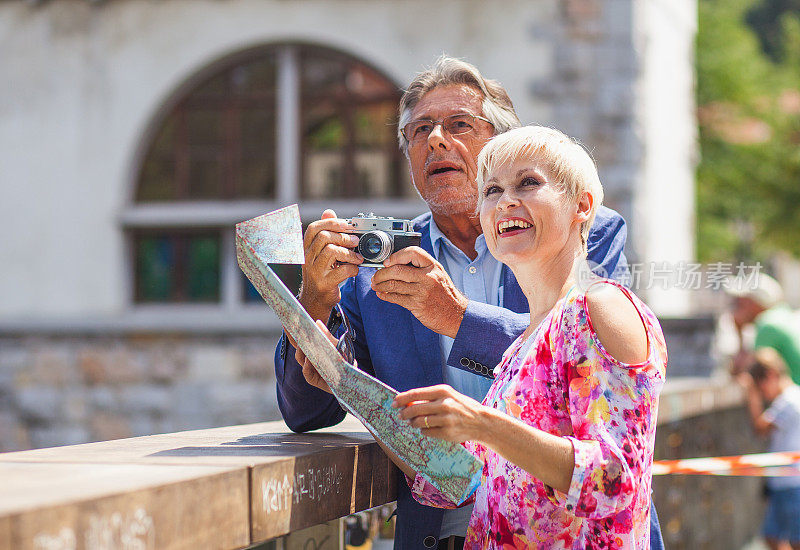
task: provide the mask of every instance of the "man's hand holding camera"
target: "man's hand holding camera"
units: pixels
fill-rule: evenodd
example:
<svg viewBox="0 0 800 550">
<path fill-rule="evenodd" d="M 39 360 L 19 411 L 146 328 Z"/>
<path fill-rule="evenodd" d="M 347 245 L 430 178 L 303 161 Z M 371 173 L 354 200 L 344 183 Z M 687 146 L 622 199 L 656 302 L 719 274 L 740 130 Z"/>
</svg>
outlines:
<svg viewBox="0 0 800 550">
<path fill-rule="evenodd" d="M 302 287 L 300 292 L 299 301 L 313 319 L 327 321 L 331 308 L 340 301 L 339 285 L 349 277 L 354 277 L 358 272 L 358 266 L 365 261 L 363 257 L 354 250 L 358 245 L 359 237 L 348 233 L 352 228 L 346 220 L 338 219 L 334 211 L 327 208 L 323 213 L 321 219 L 310 224 L 305 232 L 304 239 L 305 263 L 302 267 Z"/>
<path fill-rule="evenodd" d="M 468 301 L 456 288 L 441 264 L 420 247 L 408 247 L 394 253 L 384 263 L 385 268 L 377 270 L 372 279 L 372 288 L 380 299 L 399 305 L 410 311 L 423 325 L 437 333 L 455 338 L 467 307 Z"/>
<path fill-rule="evenodd" d="M 419 243 L 419 233 L 412 233 L 409 222 L 402 222 L 402 229 L 398 231 L 393 244 L 383 243 L 380 250 L 371 250 L 367 239 L 364 254 L 373 253 L 375 258 L 366 258 L 380 266 L 380 261 L 393 247 L 402 246 L 382 262 L 384 267 L 378 269 L 372 279 L 372 288 L 380 299 L 399 305 L 410 311 L 423 325 L 437 333 L 455 338 L 469 302 L 456 288 L 441 264 L 419 246 L 407 246 Z M 328 209 L 323 212 L 321 219 L 310 224 L 304 235 L 305 263 L 302 268 L 302 285 L 299 300 L 311 317 L 321 325 L 327 320 L 333 307 L 341 298 L 339 285 L 348 278 L 356 276 L 360 265 L 365 262 L 365 257 L 357 252 L 361 238 L 368 238 L 372 232 L 354 228 L 360 223 L 336 218 L 335 211 Z M 301 351 L 296 349 L 296 359 L 303 368 L 303 373 L 310 384 L 328 391 L 327 386 Z M 394 225 L 398 220 L 384 218 L 381 223 Z M 290 336 L 290 343 L 296 347 Z M 357 230 L 361 235 L 353 234 Z"/>
</svg>

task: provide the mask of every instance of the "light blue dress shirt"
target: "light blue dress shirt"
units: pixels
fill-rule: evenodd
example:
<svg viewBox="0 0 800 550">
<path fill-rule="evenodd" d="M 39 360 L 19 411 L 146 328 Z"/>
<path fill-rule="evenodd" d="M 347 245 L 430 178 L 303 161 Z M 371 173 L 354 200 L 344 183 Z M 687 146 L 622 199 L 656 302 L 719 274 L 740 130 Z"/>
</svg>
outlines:
<svg viewBox="0 0 800 550">
<path fill-rule="evenodd" d="M 502 296 L 501 281 L 503 265 L 490 254 L 486 245 L 484 235 L 479 235 L 474 246 L 478 256 L 472 261 L 466 254 L 455 246 L 441 231 L 431 219 L 430 234 L 435 259 L 442 264 L 457 289 L 470 300 L 502 307 Z M 440 334 L 443 376 L 444 382 L 460 393 L 482 402 L 493 380 L 447 365 L 447 360 L 453 345 L 454 339 Z M 464 537 L 473 506 L 469 505 L 458 509 L 445 510 L 439 538 L 443 538 L 453 535 Z M 492 368 L 496 365 L 486 365 Z"/>
<path fill-rule="evenodd" d="M 473 261 L 446 237 L 432 219 L 430 229 L 430 233 L 435 259 L 442 264 L 457 289 L 470 300 L 502 307 L 501 277 L 503 265 L 490 254 L 486 245 L 484 235 L 479 235 L 474 246 L 478 256 Z M 440 335 L 442 358 L 443 377 L 446 384 L 450 385 L 459 392 L 482 402 L 492 382 L 490 379 L 456 368 L 446 365 L 454 340 L 448 336 Z M 490 369 L 496 365 L 487 365 Z"/>
</svg>

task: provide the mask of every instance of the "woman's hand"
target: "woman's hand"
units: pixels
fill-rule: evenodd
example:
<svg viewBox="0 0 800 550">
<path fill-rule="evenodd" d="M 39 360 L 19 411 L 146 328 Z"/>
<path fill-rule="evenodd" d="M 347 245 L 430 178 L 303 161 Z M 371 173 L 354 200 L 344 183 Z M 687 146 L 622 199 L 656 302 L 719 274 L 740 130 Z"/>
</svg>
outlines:
<svg viewBox="0 0 800 550">
<path fill-rule="evenodd" d="M 327 383 L 318 372 L 316 368 L 298 347 L 295 353 L 295 357 L 298 363 L 302 366 L 302 370 L 304 377 L 309 384 L 329 393 L 332 393 Z M 338 341 L 328 330 L 324 322 L 317 319 L 316 325 L 326 336 L 335 347 Z"/>
<path fill-rule="evenodd" d="M 392 405 L 401 409 L 400 418 L 409 419 L 412 426 L 420 428 L 424 435 L 459 443 L 466 441 L 476 441 L 488 447 L 548 485 L 565 493 L 569 491 L 575 460 L 573 445 L 568 439 L 539 430 L 493 408 L 487 407 L 445 385 L 416 389 L 398 394 Z"/>
<path fill-rule="evenodd" d="M 481 440 L 486 433 L 485 427 L 489 409 L 473 399 L 457 392 L 450 385 L 439 385 L 430 387 L 415 389 L 398 394 L 393 402 L 393 406 L 401 409 L 400 417 L 409 421 L 410 425 L 420 429 L 424 435 L 459 443 L 469 440 Z"/>
</svg>

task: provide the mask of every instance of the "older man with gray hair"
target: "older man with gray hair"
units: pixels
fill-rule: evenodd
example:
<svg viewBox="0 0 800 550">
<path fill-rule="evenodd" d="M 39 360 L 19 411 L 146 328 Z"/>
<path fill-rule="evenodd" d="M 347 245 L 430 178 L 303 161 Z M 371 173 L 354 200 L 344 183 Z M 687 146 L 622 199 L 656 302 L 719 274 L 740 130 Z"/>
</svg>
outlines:
<svg viewBox="0 0 800 550">
<path fill-rule="evenodd" d="M 299 300 L 314 319 L 329 320 L 345 315 L 354 334 L 354 353 L 358 366 L 399 391 L 445 383 L 480 401 L 492 383 L 492 371 L 504 351 L 529 323 L 528 304 L 511 271 L 489 254 L 475 211 L 477 203 L 476 159 L 483 145 L 493 136 L 521 125 L 509 96 L 498 82 L 484 78 L 475 66 L 443 55 L 431 68 L 417 75 L 405 91 L 399 106 L 399 143 L 409 162 L 412 183 L 431 211 L 413 220 L 415 230 L 422 234 L 421 246 L 402 249 L 388 258 L 381 269 L 358 267 L 364 260 L 355 250 L 359 238 L 347 233 L 350 227 L 330 209 L 308 227 L 304 237 L 305 263 Z M 346 415 L 321 378 L 284 336 L 276 349 L 277 400 L 288 427 L 299 432 L 335 425 Z M 412 498 L 404 479 L 399 480 L 395 548 L 461 548 L 472 507 L 444 511 L 419 504 Z M 625 221 L 615 212 L 601 206 L 588 239 L 588 258 L 604 277 L 628 270 L 623 251 L 626 235 Z M 655 522 L 655 548 L 662 548 L 655 513 L 650 514 Z"/>
</svg>

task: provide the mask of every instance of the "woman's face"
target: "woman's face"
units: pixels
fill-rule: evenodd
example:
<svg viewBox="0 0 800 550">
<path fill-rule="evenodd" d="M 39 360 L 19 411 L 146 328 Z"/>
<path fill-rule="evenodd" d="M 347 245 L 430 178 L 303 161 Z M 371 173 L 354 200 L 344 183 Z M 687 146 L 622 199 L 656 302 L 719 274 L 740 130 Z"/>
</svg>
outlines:
<svg viewBox="0 0 800 550">
<path fill-rule="evenodd" d="M 534 159 L 521 158 L 502 165 L 489 174 L 480 192 L 483 199 L 480 209 L 480 220 L 489 250 L 497 259 L 511 267 L 529 261 L 541 262 L 572 251 L 572 247 L 580 247 L 579 229 L 581 221 L 587 218 L 580 213 L 582 201 L 568 201 L 543 164 Z"/>
</svg>

